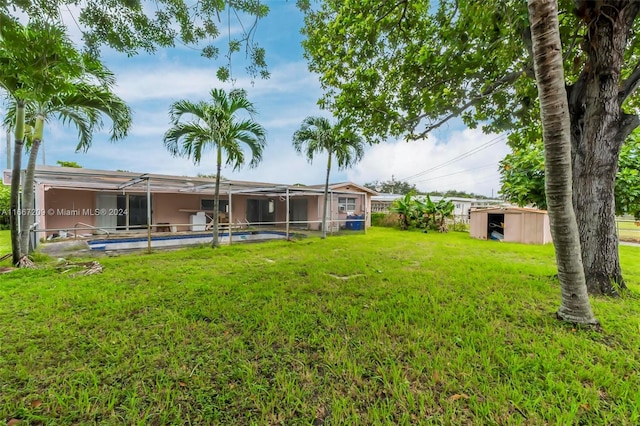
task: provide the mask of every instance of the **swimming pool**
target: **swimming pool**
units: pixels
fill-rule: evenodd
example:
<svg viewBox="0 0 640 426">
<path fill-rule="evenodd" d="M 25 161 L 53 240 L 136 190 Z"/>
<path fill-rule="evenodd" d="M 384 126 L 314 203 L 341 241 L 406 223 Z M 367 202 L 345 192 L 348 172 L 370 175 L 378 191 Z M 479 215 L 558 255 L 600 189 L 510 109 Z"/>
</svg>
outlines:
<svg viewBox="0 0 640 426">
<path fill-rule="evenodd" d="M 88 241 L 89 248 L 92 250 L 99 250 L 103 251 L 116 250 L 142 249 L 147 248 L 148 242 L 147 237 L 132 237 L 130 238 L 118 238 L 104 239 Z M 205 234 L 180 235 L 162 236 L 153 236 L 151 240 L 151 248 L 175 247 L 211 243 L 212 239 L 211 233 Z M 232 233 L 232 242 L 243 242 L 280 239 L 286 239 L 286 233 L 281 231 L 240 231 Z M 229 243 L 229 233 L 220 233 L 219 239 L 221 244 Z"/>
</svg>

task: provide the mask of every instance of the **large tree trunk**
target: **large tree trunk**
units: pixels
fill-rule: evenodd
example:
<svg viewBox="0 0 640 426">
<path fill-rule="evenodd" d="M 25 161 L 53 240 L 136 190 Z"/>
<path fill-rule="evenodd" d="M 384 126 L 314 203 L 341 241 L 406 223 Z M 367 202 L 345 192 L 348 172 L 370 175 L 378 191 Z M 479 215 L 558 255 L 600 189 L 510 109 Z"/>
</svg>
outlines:
<svg viewBox="0 0 640 426">
<path fill-rule="evenodd" d="M 568 103 L 564 85 L 563 63 L 558 21 L 557 0 L 528 0 L 529 16 L 531 27 L 536 79 L 539 93 L 545 150 L 545 186 L 551 230 L 555 251 L 562 296 L 561 305 L 557 313 L 558 317 L 565 321 L 584 324 L 597 324 L 588 297 L 580 249 L 580 241 L 572 200 L 571 132 Z"/>
<path fill-rule="evenodd" d="M 212 247 L 215 248 L 219 247 L 219 208 L 220 186 L 221 173 L 222 155 L 222 149 L 219 143 L 217 146 L 217 165 L 216 178 L 214 200 L 213 225 L 213 232 Z M 231 238 L 231 235 L 228 236 Z"/>
<path fill-rule="evenodd" d="M 621 107 L 624 97 L 620 96 L 620 71 L 624 62 L 624 51 L 630 26 L 638 12 L 638 5 L 602 1 L 580 4 L 583 20 L 588 29 L 584 48 L 587 52 L 588 62 L 578 81 L 568 89 L 572 128 L 573 181 L 573 202 L 578 221 L 582 256 L 588 290 L 590 294 L 618 295 L 620 289 L 626 288 L 620 266 L 618 248 L 618 237 L 616 232 L 614 190 L 620 150 L 627 137 L 639 124 L 638 117 L 622 113 Z"/>
<path fill-rule="evenodd" d="M 327 171 L 326 175 L 324 193 L 324 203 L 323 201 L 324 207 L 323 206 L 322 224 L 321 239 L 325 239 L 327 234 L 327 218 L 328 196 L 329 180 L 331 167 L 332 155 L 331 151 L 328 151 Z"/>
<path fill-rule="evenodd" d="M 22 257 L 22 252 L 20 242 L 19 223 L 20 211 L 18 210 L 19 204 L 21 165 L 22 152 L 24 144 L 24 134 L 25 116 L 24 101 L 20 100 L 16 100 L 15 144 L 14 145 L 13 162 L 10 197 L 10 223 L 12 251 L 12 260 L 14 265 L 18 265 Z"/>
</svg>

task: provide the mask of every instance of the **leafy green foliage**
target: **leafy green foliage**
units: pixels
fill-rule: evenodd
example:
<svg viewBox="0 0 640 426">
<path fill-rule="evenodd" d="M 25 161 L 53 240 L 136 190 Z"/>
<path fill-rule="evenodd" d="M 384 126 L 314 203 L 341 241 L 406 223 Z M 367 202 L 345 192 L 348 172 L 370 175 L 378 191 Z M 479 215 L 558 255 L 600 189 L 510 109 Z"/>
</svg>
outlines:
<svg viewBox="0 0 640 426">
<path fill-rule="evenodd" d="M 415 219 L 415 204 L 411 194 L 407 194 L 401 198 L 394 201 L 390 207 L 390 211 L 399 215 L 400 229 L 405 230 L 409 229 Z"/>
<path fill-rule="evenodd" d="M 334 159 L 339 169 L 345 169 L 360 161 L 364 154 L 364 141 L 360 135 L 344 122 L 332 125 L 326 117 L 309 117 L 304 119 L 299 129 L 295 131 L 292 137 L 292 143 L 295 150 L 306 157 L 311 163 L 315 156 L 323 153 L 327 153 L 327 168 L 324 191 L 324 204 L 322 218 L 322 238 L 326 238 L 327 226 L 327 210 L 330 173 Z"/>
<path fill-rule="evenodd" d="M 368 188 L 376 191 L 382 193 L 395 194 L 399 194 L 418 193 L 416 186 L 405 181 L 397 181 L 393 179 L 388 181 L 376 181 L 365 183 L 364 186 Z"/>
<path fill-rule="evenodd" d="M 396 218 L 394 214 L 378 212 L 373 212 L 375 213 L 371 213 L 371 226 L 388 227 L 396 227 L 398 223 L 398 219 Z"/>
<path fill-rule="evenodd" d="M 70 75 L 80 75 L 85 71 L 84 66 L 93 62 L 88 56 L 79 54 L 66 35 L 63 28 L 48 24 L 31 23 L 25 26 L 0 16 L 2 23 L 0 30 L 0 87 L 6 91 L 13 99 L 20 99 L 35 102 L 45 102 L 60 92 L 66 92 L 71 89 L 74 82 L 69 79 Z"/>
<path fill-rule="evenodd" d="M 81 165 L 74 161 L 67 161 L 59 160 L 55 163 L 62 167 L 81 168 L 83 167 Z"/>
<path fill-rule="evenodd" d="M 9 226 L 10 196 L 10 187 L 0 183 L 0 229 L 5 229 Z"/>
<path fill-rule="evenodd" d="M 266 129 L 252 118 L 257 112 L 253 104 L 246 97 L 244 90 L 233 90 L 228 94 L 222 89 L 214 89 L 210 92 L 211 102 L 201 101 L 196 103 L 186 100 L 175 101 L 170 108 L 170 114 L 172 126 L 164 135 L 164 146 L 173 155 L 192 159 L 197 164 L 201 162 L 204 151 L 213 150 L 216 156 L 216 179 L 214 197 L 214 211 L 219 212 L 221 169 L 224 155 L 226 164 L 233 166 L 234 170 L 240 168 L 245 162 L 245 147 L 250 151 L 249 167 L 256 167 L 262 159 L 262 154 L 266 144 Z M 213 237 L 212 248 L 219 245 L 218 225 L 219 215 L 215 214 L 213 222 Z M 244 113 L 250 114 L 248 119 L 240 116 Z M 184 121 L 185 116 L 190 120 Z"/>
<path fill-rule="evenodd" d="M 454 189 L 450 189 L 443 191 L 430 191 L 430 195 L 434 196 L 451 197 L 469 198 L 482 199 L 491 199 L 487 196 Z"/>
<path fill-rule="evenodd" d="M 326 91 L 321 104 L 341 117 L 348 117 L 366 131 L 366 136 L 375 139 L 408 133 L 410 138 L 419 138 L 452 117 L 459 116 L 471 127 L 490 121 L 486 126 L 494 131 L 513 127 L 512 115 L 523 110 L 522 99 L 525 95 L 532 99 L 536 97 L 535 82 L 525 76 L 530 72 L 531 64 L 523 34 L 528 28 L 526 3 L 515 0 L 502 1 L 492 4 L 468 0 L 443 0 L 434 5 L 429 0 L 390 2 L 379 0 L 357 1 L 328 0 L 317 10 L 309 10 L 306 16 L 304 47 L 311 69 L 318 73 Z M 517 90 L 516 97 L 508 92 Z"/>
<path fill-rule="evenodd" d="M 401 230 L 414 229 L 424 229 L 437 230 L 441 232 L 448 232 L 446 220 L 452 216 L 455 206 L 450 200 L 441 199 L 437 202 L 433 202 L 429 195 L 423 196 L 415 196 L 411 192 L 403 197 L 394 201 L 390 207 L 390 211 L 398 215 Z"/>
<path fill-rule="evenodd" d="M 500 162 L 501 181 L 502 187 L 500 193 L 509 201 L 522 206 L 531 204 L 542 209 L 546 209 L 546 200 L 544 178 L 544 156 L 542 140 L 524 141 L 518 138 L 511 143 L 513 151 Z M 640 132 L 636 131 L 630 136 L 622 147 L 620 155 L 619 169 L 617 174 L 615 190 L 616 214 L 621 215 L 631 214 L 640 219 Z"/>
<path fill-rule="evenodd" d="M 338 168 L 343 169 L 351 166 L 361 160 L 364 154 L 364 142 L 361 137 L 350 128 L 342 123 L 332 125 L 329 120 L 323 117 L 307 117 L 303 121 L 299 129 L 295 131 L 292 138 L 294 149 L 300 154 L 302 154 L 311 162 L 316 155 L 324 153 L 328 154 L 330 158 L 335 158 Z"/>
<path fill-rule="evenodd" d="M 223 89 L 214 89 L 210 92 L 211 102 L 202 101 L 195 103 L 187 100 L 175 101 L 170 108 L 170 115 L 173 126 L 165 133 L 164 140 L 165 146 L 172 155 L 190 158 L 197 164 L 202 160 L 204 151 L 210 150 L 217 151 L 220 146 L 226 157 L 225 163 L 236 169 L 240 168 L 245 162 L 245 153 L 243 149 L 243 145 L 249 148 L 251 155 L 249 166 L 254 167 L 258 165 L 262 158 L 262 153 L 266 144 L 266 130 L 252 118 L 243 118 L 239 115 L 246 111 L 252 116 L 257 113 L 253 103 L 238 93 L 227 94 Z M 184 116 L 191 119 L 187 121 L 183 121 Z"/>
<path fill-rule="evenodd" d="M 264 49 L 257 44 L 254 39 L 258 21 L 269 13 L 269 7 L 257 0 L 206 0 L 195 2 L 180 0 L 146 1 L 114 0 L 88 0 L 80 3 L 74 0 L 55 0 L 44 3 L 29 0 L 14 2 L 0 2 L 0 19 L 3 25 L 27 15 L 34 22 L 62 22 L 62 18 L 72 14 L 75 25 L 82 30 L 83 40 L 90 56 L 98 57 L 102 47 L 107 46 L 131 56 L 142 50 L 153 54 L 157 47 L 173 47 L 177 43 L 197 46 L 202 49 L 202 57 L 217 58 L 221 50 L 210 42 L 220 38 L 222 25 L 221 16 L 236 16 L 242 29 L 241 35 L 228 40 L 228 58 L 229 62 L 231 54 L 244 48 L 250 61 L 247 70 L 252 77 L 268 78 L 268 73 Z M 229 20 L 227 27 L 233 25 Z M 221 13 L 226 10 L 231 13 Z"/>
</svg>

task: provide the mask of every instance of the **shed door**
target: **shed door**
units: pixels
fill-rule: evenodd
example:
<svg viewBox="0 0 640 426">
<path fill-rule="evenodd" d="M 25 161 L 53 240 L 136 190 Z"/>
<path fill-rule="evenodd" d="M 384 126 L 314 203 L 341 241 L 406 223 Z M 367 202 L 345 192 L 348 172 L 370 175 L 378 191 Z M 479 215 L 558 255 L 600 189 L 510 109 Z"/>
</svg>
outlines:
<svg viewBox="0 0 640 426">
<path fill-rule="evenodd" d="M 504 242 L 523 242 L 523 214 L 505 214 L 505 219 Z"/>
</svg>

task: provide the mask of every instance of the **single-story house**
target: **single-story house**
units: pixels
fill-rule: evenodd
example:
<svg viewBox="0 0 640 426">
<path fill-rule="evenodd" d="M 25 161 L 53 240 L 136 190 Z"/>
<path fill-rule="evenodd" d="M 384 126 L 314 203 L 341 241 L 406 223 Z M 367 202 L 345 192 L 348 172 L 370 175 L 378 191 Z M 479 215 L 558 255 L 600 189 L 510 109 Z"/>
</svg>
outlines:
<svg viewBox="0 0 640 426">
<path fill-rule="evenodd" d="M 213 219 L 215 178 L 177 176 L 46 166 L 38 166 L 35 173 L 35 205 L 38 239 L 55 234 L 104 231 L 113 232 L 147 230 L 148 222 L 155 232 L 205 231 Z M 223 224 L 232 224 L 239 227 L 257 226 L 302 228 L 312 230 L 320 230 L 325 189 L 323 185 L 306 186 L 259 182 L 252 182 L 223 179 L 220 183 L 219 221 Z M 328 230 L 349 229 L 363 229 L 370 226 L 371 197 L 377 192 L 353 183 L 347 182 L 330 185 L 328 208 Z M 10 185 L 12 171 L 4 171 L 3 182 Z"/>
<path fill-rule="evenodd" d="M 471 237 L 485 240 L 490 239 L 508 242 L 518 242 L 528 244 L 546 244 L 552 242 L 548 215 L 546 211 L 532 208 L 510 207 L 495 207 L 472 209 L 470 213 L 470 233 Z"/>
</svg>

